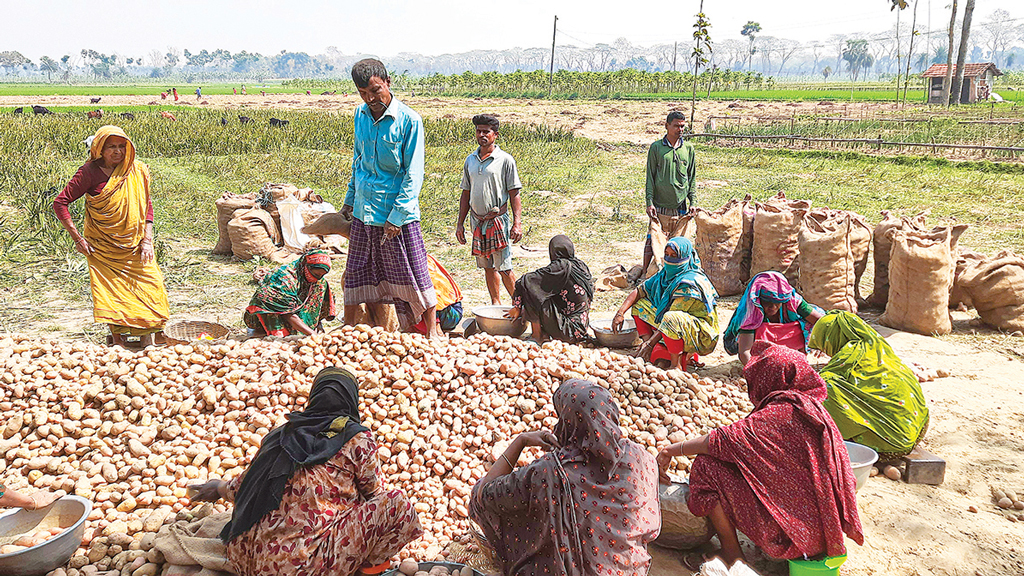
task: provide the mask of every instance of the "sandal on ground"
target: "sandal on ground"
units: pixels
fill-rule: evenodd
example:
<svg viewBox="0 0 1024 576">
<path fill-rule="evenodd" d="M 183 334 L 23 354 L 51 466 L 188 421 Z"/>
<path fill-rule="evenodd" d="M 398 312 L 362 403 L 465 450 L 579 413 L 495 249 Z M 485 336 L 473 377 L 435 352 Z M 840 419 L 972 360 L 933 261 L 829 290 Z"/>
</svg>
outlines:
<svg viewBox="0 0 1024 576">
<path fill-rule="evenodd" d="M 682 557 L 682 563 L 691 573 L 699 573 L 701 567 L 707 560 L 704 553 L 692 552 L 690 553 L 685 553 Z"/>
</svg>

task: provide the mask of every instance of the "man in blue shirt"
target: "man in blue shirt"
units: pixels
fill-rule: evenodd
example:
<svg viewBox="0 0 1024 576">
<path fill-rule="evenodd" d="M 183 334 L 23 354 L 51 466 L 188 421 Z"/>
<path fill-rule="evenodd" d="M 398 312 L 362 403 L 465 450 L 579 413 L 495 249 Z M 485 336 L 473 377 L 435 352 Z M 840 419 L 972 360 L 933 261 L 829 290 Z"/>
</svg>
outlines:
<svg viewBox="0 0 1024 576">
<path fill-rule="evenodd" d="M 355 112 L 352 175 L 342 211 L 344 216 L 353 218 L 344 283 L 345 323 L 354 323 L 360 304 L 394 304 L 403 330 L 408 330 L 422 319 L 430 336 L 438 335 L 435 311 L 437 299 L 429 273 L 426 253 L 420 225 L 419 195 L 424 175 L 424 129 L 420 116 L 393 96 L 390 90 L 390 78 L 383 64 L 376 59 L 363 59 L 352 67 L 352 78 L 364 103 Z"/>
</svg>

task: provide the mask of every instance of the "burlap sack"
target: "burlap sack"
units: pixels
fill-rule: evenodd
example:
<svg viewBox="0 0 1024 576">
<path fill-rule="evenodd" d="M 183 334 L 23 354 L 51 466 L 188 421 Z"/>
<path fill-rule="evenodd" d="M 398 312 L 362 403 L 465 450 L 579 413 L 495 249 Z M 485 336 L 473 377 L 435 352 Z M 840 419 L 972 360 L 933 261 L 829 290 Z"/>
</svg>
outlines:
<svg viewBox="0 0 1024 576">
<path fill-rule="evenodd" d="M 741 254 L 740 275 L 741 280 L 744 284 L 751 279 L 751 262 L 753 239 L 754 232 L 753 226 L 756 210 L 756 204 L 752 201 L 752 197 L 748 193 L 741 203 L 743 212 L 743 230 L 739 250 Z"/>
<path fill-rule="evenodd" d="M 888 232 L 892 240 L 889 262 L 889 276 L 888 299 L 885 311 L 879 319 L 882 324 L 897 329 L 928 335 L 941 335 L 950 333 L 952 329 L 951 317 L 948 308 L 950 288 L 952 284 L 954 263 L 951 252 L 951 229 L 947 227 L 930 232 L 922 232 L 905 229 L 893 229 Z"/>
<path fill-rule="evenodd" d="M 301 230 L 304 234 L 321 236 L 332 235 L 341 235 L 348 239 L 353 219 L 346 218 L 340 213 L 327 213 L 318 217 L 313 221 L 306 224 Z"/>
<path fill-rule="evenodd" d="M 233 574 L 232 567 L 226 556 L 226 547 L 219 537 L 220 532 L 231 518 L 231 512 L 222 512 L 191 523 L 179 522 L 161 527 L 154 541 L 154 546 L 163 556 L 166 563 L 173 566 L 192 567 L 218 572 Z"/>
<path fill-rule="evenodd" d="M 696 231 L 696 248 L 702 267 L 721 297 L 742 293 L 744 286 L 742 278 L 743 204 L 736 200 L 731 200 L 718 210 L 713 212 L 698 208 L 695 213 Z"/>
<path fill-rule="evenodd" d="M 911 218 L 898 218 L 884 209 L 881 213 L 884 219 L 875 227 L 872 237 L 874 252 L 874 261 L 875 265 L 873 291 L 867 300 L 868 304 L 878 307 L 885 307 L 888 300 L 889 272 L 888 268 L 892 242 L 891 238 L 888 233 L 892 230 L 906 226 L 910 229 L 919 231 L 923 230 L 928 212 L 924 211 Z"/>
<path fill-rule="evenodd" d="M 825 208 L 816 208 L 810 212 L 809 216 L 822 223 L 830 219 L 841 222 L 844 215 L 850 216 L 850 246 L 855 265 L 855 276 L 854 287 L 856 300 L 862 300 L 860 289 L 861 281 L 867 267 L 872 240 L 872 228 L 865 217 L 852 211 L 838 210 L 833 210 Z"/>
<path fill-rule="evenodd" d="M 286 183 L 267 183 L 261 188 L 260 193 L 276 202 L 289 197 L 298 197 L 299 189 L 294 185 Z"/>
<path fill-rule="evenodd" d="M 625 289 L 630 287 L 627 275 L 627 271 L 624 266 L 620 264 L 616 264 L 603 270 L 598 276 L 595 282 L 595 292 L 609 291 L 617 289 Z"/>
<path fill-rule="evenodd" d="M 799 292 L 805 300 L 826 310 L 842 310 L 857 314 L 857 304 L 855 296 L 856 262 L 852 252 L 851 244 L 853 224 L 850 214 L 843 214 L 821 222 L 809 216 L 805 218 L 799 237 L 800 266 L 799 271 Z"/>
<path fill-rule="evenodd" d="M 255 206 L 255 194 L 239 195 L 233 193 L 227 192 L 219 199 L 214 202 L 217 208 L 218 236 L 218 240 L 213 250 L 213 254 L 220 255 L 228 255 L 232 253 L 230 239 L 227 226 L 235 211 L 242 208 L 251 208 Z"/>
<path fill-rule="evenodd" d="M 669 239 L 682 236 L 694 240 L 696 231 L 692 215 L 673 216 L 658 214 L 658 218 L 649 220 L 649 231 L 653 254 L 653 258 L 644 278 L 649 278 L 658 272 L 664 265 L 664 251 Z"/>
<path fill-rule="evenodd" d="M 228 229 L 232 247 L 232 252 L 237 259 L 248 260 L 257 255 L 261 257 L 277 263 L 285 263 L 294 259 L 295 255 L 288 251 L 278 248 L 280 237 L 278 230 L 268 212 L 259 208 L 239 209 L 228 223 Z"/>
<path fill-rule="evenodd" d="M 970 298 L 982 319 L 988 325 L 1006 331 L 1024 331 L 1024 258 L 1010 251 L 1002 251 L 993 258 L 982 262 L 966 270 L 961 281 L 961 286 Z"/>
<path fill-rule="evenodd" d="M 400 329 L 400 325 L 395 308 L 393 304 L 383 304 L 377 303 L 365 304 L 359 305 L 354 324 L 366 324 L 372 326 L 379 326 L 390 332 L 398 332 Z"/>
<path fill-rule="evenodd" d="M 803 219 L 810 209 L 810 201 L 802 201 L 786 200 L 782 194 L 763 203 L 758 203 L 753 223 L 753 239 L 750 274 L 755 275 L 763 271 L 774 270 L 783 273 L 792 284 L 796 285 L 799 280 L 799 234 L 803 224 Z"/>
<path fill-rule="evenodd" d="M 953 285 L 951 289 L 949 305 L 950 309 L 968 309 L 974 306 L 970 297 L 963 288 L 962 283 L 964 273 L 969 269 L 987 260 L 985 256 L 980 253 L 972 251 L 964 251 L 958 250 L 955 267 Z"/>
</svg>

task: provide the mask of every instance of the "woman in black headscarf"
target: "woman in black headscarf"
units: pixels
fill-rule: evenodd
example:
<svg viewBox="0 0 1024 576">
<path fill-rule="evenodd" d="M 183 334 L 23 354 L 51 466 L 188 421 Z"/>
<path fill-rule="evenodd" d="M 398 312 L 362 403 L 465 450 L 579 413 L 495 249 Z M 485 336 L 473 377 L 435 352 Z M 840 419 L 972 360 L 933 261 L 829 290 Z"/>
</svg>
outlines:
<svg viewBox="0 0 1024 576">
<path fill-rule="evenodd" d="M 551 337 L 570 343 L 577 343 L 587 339 L 588 319 L 590 305 L 594 292 L 594 282 L 587 265 L 575 256 L 574 246 L 566 235 L 557 235 L 549 241 L 550 264 L 535 271 L 524 274 L 516 282 L 512 301 L 513 307 L 506 316 L 510 318 L 522 317 L 531 323 L 532 336 L 539 342 Z"/>
<path fill-rule="evenodd" d="M 377 447 L 368 429 L 360 424 L 358 412 L 358 383 L 350 371 L 329 366 L 316 376 L 305 410 L 289 414 L 288 423 L 269 432 L 246 472 L 228 483 L 217 479 L 195 487 L 199 493 L 191 499 L 212 501 L 220 497 L 235 501 L 232 518 L 220 535 L 226 545 L 226 555 L 238 576 L 295 576 L 307 574 L 377 574 L 387 567 L 392 556 L 422 534 L 418 516 L 401 490 L 385 491 L 380 483 Z"/>
</svg>

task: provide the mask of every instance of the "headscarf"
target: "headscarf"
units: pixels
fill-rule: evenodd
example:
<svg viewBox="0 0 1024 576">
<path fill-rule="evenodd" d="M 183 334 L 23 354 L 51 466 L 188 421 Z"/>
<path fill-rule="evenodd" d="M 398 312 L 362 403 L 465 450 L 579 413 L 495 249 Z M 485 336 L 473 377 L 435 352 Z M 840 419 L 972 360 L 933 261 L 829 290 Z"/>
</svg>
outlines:
<svg viewBox="0 0 1024 576">
<path fill-rule="evenodd" d="M 126 139 L 126 151 L 124 159 L 113 171 L 104 189 L 106 191 L 116 191 L 124 184 L 125 180 L 137 171 L 142 169 L 136 161 L 136 151 L 133 143 L 126 133 L 120 127 L 112 125 L 106 125 L 99 128 L 92 138 L 90 146 L 90 159 L 97 162 L 102 156 L 103 147 L 108 137 L 117 136 Z"/>
<path fill-rule="evenodd" d="M 721 495 L 725 481 L 696 472 L 701 468 L 711 470 L 715 467 L 696 467 L 691 477 L 691 511 L 705 513 L 724 496 L 736 514 L 750 515 L 765 514 L 763 523 L 777 525 L 783 537 L 771 542 L 754 542 L 775 558 L 794 558 L 822 553 L 831 556 L 845 553 L 844 533 L 859 544 L 864 543 L 856 504 L 855 481 L 842 437 L 821 402 L 827 397 L 825 383 L 807 362 L 805 354 L 765 341 L 756 341 L 752 349 L 752 359 L 744 369 L 750 399 L 756 408 L 746 418 L 711 432 L 709 442 L 709 457 L 733 465 L 750 489 Z M 755 501 L 745 502 L 745 494 L 752 494 Z"/>
<path fill-rule="evenodd" d="M 824 403 L 844 438 L 870 447 L 883 454 L 892 455 L 904 454 L 913 449 L 923 434 L 929 419 L 929 411 L 919 382 L 915 374 L 897 355 L 887 341 L 857 315 L 843 311 L 832 311 L 816 322 L 807 345 L 832 357 L 819 373 L 828 385 L 828 398 Z"/>
<path fill-rule="evenodd" d="M 754 276 L 748 284 L 724 334 L 723 343 L 728 354 L 738 354 L 737 340 L 740 330 L 757 330 L 766 320 L 761 301 L 781 304 L 779 315 L 780 323 L 799 322 L 804 334 L 804 342 L 809 336 L 809 330 L 805 320 L 798 315 L 797 311 L 803 299 L 790 284 L 783 274 L 776 271 L 765 271 Z"/>
<path fill-rule="evenodd" d="M 352 437 L 369 429 L 360 424 L 358 409 L 358 385 L 355 375 L 343 368 L 329 367 L 321 370 L 314 380 L 305 409 L 288 414 L 288 423 L 274 429 L 265 437 L 259 450 L 246 472 L 235 497 L 231 521 L 222 530 L 220 537 L 226 544 L 251 528 L 264 516 L 279 507 L 285 490 L 292 476 L 301 468 L 321 464 L 333 458 Z"/>
<path fill-rule="evenodd" d="M 291 263 L 282 265 L 270 273 L 260 282 L 260 286 L 250 302 L 247 312 L 265 314 L 290 314 L 302 309 L 309 295 L 315 292 L 314 287 L 326 291 L 325 297 L 329 298 L 333 304 L 329 285 L 325 278 L 318 279 L 310 273 L 312 269 L 319 269 L 330 271 L 331 261 L 328 251 L 317 248 L 310 248 L 302 256 Z"/>
<path fill-rule="evenodd" d="M 660 526 L 656 461 L 644 448 L 624 437 L 620 428 L 618 406 L 608 390 L 587 381 L 572 379 L 561 384 L 554 394 L 553 401 L 559 419 L 554 432 L 561 446 L 529 465 L 491 482 L 474 487 L 470 514 L 480 526 L 502 560 L 505 575 L 544 573 L 578 576 L 593 574 L 645 574 L 651 560 L 645 546 L 657 536 Z"/>
<path fill-rule="evenodd" d="M 643 283 L 644 291 L 657 311 L 656 321 L 660 322 L 669 310 L 675 298 L 681 296 L 688 296 L 703 302 L 709 314 L 713 311 L 718 295 L 710 280 L 701 268 L 701 263 L 691 241 L 684 237 L 676 237 L 669 240 L 667 245 L 673 247 L 677 254 L 674 258 L 666 256 L 664 268 Z"/>
<path fill-rule="evenodd" d="M 554 337 L 565 336 L 574 331 L 569 318 L 588 311 L 594 292 L 594 282 L 588 267 L 583 261 L 575 257 L 574 245 L 566 235 L 557 235 L 549 241 L 550 264 L 535 271 L 526 273 L 517 280 L 514 292 L 514 300 L 520 301 L 527 320 L 541 323 L 546 333 Z M 586 331 L 585 318 L 582 330 Z"/>
</svg>

